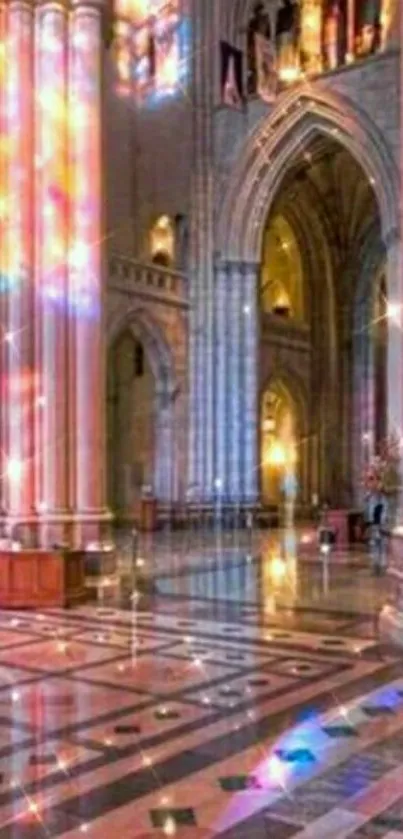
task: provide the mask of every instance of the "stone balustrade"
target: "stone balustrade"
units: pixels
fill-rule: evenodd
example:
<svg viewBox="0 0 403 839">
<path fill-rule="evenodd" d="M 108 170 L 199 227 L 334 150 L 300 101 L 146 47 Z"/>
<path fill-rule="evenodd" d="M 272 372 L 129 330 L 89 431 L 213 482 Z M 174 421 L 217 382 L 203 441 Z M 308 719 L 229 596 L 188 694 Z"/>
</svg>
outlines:
<svg viewBox="0 0 403 839">
<path fill-rule="evenodd" d="M 114 287 L 123 283 L 134 292 L 142 294 L 152 294 L 158 297 L 174 299 L 182 302 L 187 299 L 187 277 L 179 271 L 154 264 L 143 263 L 128 257 L 116 254 L 112 254 L 109 258 L 108 264 L 109 270 L 109 285 Z"/>
</svg>

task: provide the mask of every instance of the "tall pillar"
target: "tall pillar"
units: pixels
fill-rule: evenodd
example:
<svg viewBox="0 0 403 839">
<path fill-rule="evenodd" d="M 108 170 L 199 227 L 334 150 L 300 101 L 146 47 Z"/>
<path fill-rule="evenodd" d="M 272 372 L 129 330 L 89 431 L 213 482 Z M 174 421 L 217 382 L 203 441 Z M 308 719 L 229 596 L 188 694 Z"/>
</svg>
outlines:
<svg viewBox="0 0 403 839">
<path fill-rule="evenodd" d="M 355 43 L 355 26 L 356 4 L 355 0 L 347 0 L 347 61 L 354 61 Z"/>
<path fill-rule="evenodd" d="M 63 3 L 46 0 L 37 7 L 36 22 L 35 75 L 37 86 L 35 169 L 35 198 L 37 213 L 35 228 L 35 361 L 39 374 L 40 393 L 37 398 L 35 428 L 37 458 L 35 498 L 40 527 L 40 542 L 47 543 L 65 539 L 69 516 L 68 470 L 69 430 L 67 420 L 67 389 L 66 375 L 68 308 L 67 285 L 68 230 L 67 107 L 67 8 Z"/>
<path fill-rule="evenodd" d="M 213 215 L 214 151 L 212 119 L 214 96 L 214 65 L 209 48 L 214 49 L 218 4 L 213 0 L 192 0 L 192 16 L 194 31 L 193 70 L 193 158 L 191 187 L 192 209 L 190 240 L 190 322 L 189 355 L 190 377 L 189 412 L 190 427 L 189 436 L 189 473 L 188 482 L 194 496 L 207 502 L 213 499 L 217 477 L 214 459 L 214 317 Z"/>
<path fill-rule="evenodd" d="M 385 242 L 387 250 L 387 287 L 389 312 L 388 327 L 388 432 L 398 434 L 401 438 L 403 431 L 403 274 L 402 248 L 403 234 L 403 217 L 400 200 L 400 209 L 399 230 L 393 231 Z M 403 647 L 403 564 L 402 553 L 403 519 L 402 490 L 400 490 L 397 513 L 397 526 L 395 530 L 395 538 L 391 538 L 390 561 L 390 572 L 395 585 L 395 602 L 385 606 L 380 616 L 379 626 L 380 632 L 388 641 Z M 403 36 L 403 16 L 398 8 L 401 4 L 396 4 L 396 15 L 400 14 L 400 42 Z M 402 87 L 400 93 L 400 108 L 401 132 L 403 129 Z M 403 83 L 403 52 L 400 51 L 400 78 Z M 400 175 L 403 171 L 403 147 L 400 151 Z"/>
<path fill-rule="evenodd" d="M 242 353 L 242 318 L 243 314 L 242 307 L 242 270 L 240 265 L 233 263 L 228 285 L 227 302 L 229 313 L 228 348 L 228 382 L 227 389 L 228 405 L 227 414 L 228 418 L 229 452 L 229 497 L 231 502 L 235 504 L 241 502 L 241 429 L 243 421 L 242 410 L 241 389 L 243 385 L 241 365 Z"/>
<path fill-rule="evenodd" d="M 389 313 L 388 326 L 388 433 L 402 438 L 403 424 L 403 290 L 401 239 L 398 231 L 394 231 L 387 242 L 387 280 Z M 381 637 L 403 648 L 403 562 L 402 555 L 403 533 L 403 518 L 402 487 L 401 485 L 397 503 L 395 528 L 390 540 L 389 561 L 389 570 L 395 589 L 394 603 L 386 604 L 380 616 L 379 626 Z M 402 480 L 402 468 L 400 477 Z"/>
<path fill-rule="evenodd" d="M 34 493 L 36 454 L 34 450 L 33 427 L 34 396 L 37 384 L 33 355 L 33 156 L 33 61 L 34 25 L 32 5 L 24 0 L 10 0 L 7 11 L 7 59 L 5 85 L 5 97 L 8 163 L 5 184 L 8 215 L 4 242 L 7 285 L 3 310 L 3 340 L 6 345 L 3 355 L 6 407 L 4 433 L 4 448 L 6 453 L 4 499 L 9 525 L 31 526 L 35 517 L 34 504 Z"/>
<path fill-rule="evenodd" d="M 7 445 L 8 405 L 6 373 L 8 358 L 8 345 L 5 339 L 7 316 L 7 296 L 9 285 L 7 266 L 7 250 L 4 244 L 8 238 L 9 210 L 7 198 L 8 190 L 8 150 L 3 140 L 0 144 L 0 242 L 4 243 L 0 250 L 0 369 L 2 373 L 0 380 L 0 518 L 4 518 L 5 510 L 8 478 L 6 473 L 7 465 Z M 2 138 L 7 137 L 8 127 L 7 89 L 6 85 L 8 61 L 7 38 L 7 7 L 4 0 L 0 4 L 0 134 Z"/>
<path fill-rule="evenodd" d="M 106 489 L 105 462 L 105 414 L 106 410 L 103 305 L 104 300 L 102 158 L 102 2 L 73 0 L 69 21 L 68 94 L 70 208 L 70 233 L 68 267 L 69 351 L 69 401 L 71 405 L 70 417 L 75 464 L 70 464 L 71 472 L 70 488 L 77 542 L 98 538 L 100 528 L 110 517 L 105 507 Z"/>
<path fill-rule="evenodd" d="M 11 0 L 0 7 L 0 118 L 1 122 L 0 167 L 0 344 L 2 519 L 11 529 L 18 525 L 21 541 L 34 540 L 44 546 L 70 538 L 77 544 L 98 540 L 103 522 L 110 520 L 105 508 L 104 437 L 103 285 L 103 221 L 101 121 L 102 2 L 68 4 L 66 0 Z"/>
<path fill-rule="evenodd" d="M 403 295 L 403 287 L 401 241 L 398 231 L 392 231 L 385 243 L 387 251 L 387 273 L 388 315 L 387 382 L 387 401 L 388 435 L 403 439 L 403 311 L 402 307 Z M 403 524 L 403 499 L 401 489 L 396 507 L 397 524 Z"/>
<path fill-rule="evenodd" d="M 255 264 L 229 262 L 216 264 L 215 299 L 215 416 L 216 468 L 219 485 L 217 489 L 224 500 L 236 506 L 254 505 L 258 498 L 258 460 L 257 441 L 258 419 L 258 314 L 257 282 L 258 268 Z"/>
<path fill-rule="evenodd" d="M 244 265 L 242 321 L 243 325 L 243 366 L 244 374 L 242 390 L 243 402 L 242 438 L 241 442 L 243 481 L 243 498 L 246 504 L 252 505 L 258 501 L 259 467 L 260 458 L 258 450 L 259 398 L 258 360 L 259 338 L 258 273 L 259 267 L 254 264 Z"/>
<path fill-rule="evenodd" d="M 215 439 L 216 451 L 215 455 L 216 469 L 216 480 L 220 482 L 218 487 L 224 500 L 228 501 L 229 494 L 228 479 L 228 434 L 227 393 L 229 373 L 228 363 L 229 359 L 228 350 L 228 290 L 230 286 L 230 281 L 225 264 L 218 264 L 216 268 L 215 289 L 215 365 L 216 369 L 215 380 L 216 435 Z"/>
</svg>

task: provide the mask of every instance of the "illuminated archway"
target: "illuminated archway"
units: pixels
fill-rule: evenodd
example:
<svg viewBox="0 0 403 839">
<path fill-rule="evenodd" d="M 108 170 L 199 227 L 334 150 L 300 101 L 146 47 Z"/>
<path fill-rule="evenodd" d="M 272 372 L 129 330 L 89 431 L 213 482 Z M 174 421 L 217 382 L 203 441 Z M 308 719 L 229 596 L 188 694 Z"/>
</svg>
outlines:
<svg viewBox="0 0 403 839">
<path fill-rule="evenodd" d="M 285 218 L 281 214 L 277 214 L 269 219 L 263 238 L 260 292 L 262 311 L 285 317 L 289 317 L 298 321 L 304 321 L 304 304 L 303 271 L 301 259 L 300 248 L 292 228 Z"/>
<path fill-rule="evenodd" d="M 281 378 L 274 378 L 264 391 L 261 397 L 260 430 L 260 464 L 261 500 L 264 506 L 277 506 L 290 497 L 295 503 L 304 494 L 301 486 L 303 429 L 304 424 L 301 409 L 288 384 Z"/>
</svg>

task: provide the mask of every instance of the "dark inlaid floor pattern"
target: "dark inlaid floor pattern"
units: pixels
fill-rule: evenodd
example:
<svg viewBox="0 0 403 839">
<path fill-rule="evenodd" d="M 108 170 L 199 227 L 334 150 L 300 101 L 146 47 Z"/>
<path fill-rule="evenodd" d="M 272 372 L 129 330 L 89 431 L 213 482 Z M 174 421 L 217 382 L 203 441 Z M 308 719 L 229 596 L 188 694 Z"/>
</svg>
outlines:
<svg viewBox="0 0 403 839">
<path fill-rule="evenodd" d="M 166 598 L 156 601 L 154 613 L 87 606 L 67 613 L 57 610 L 35 616 L 0 612 L 0 839 L 37 839 L 61 836 L 77 839 L 84 833 L 96 839 L 110 839 L 118 830 L 123 839 L 176 836 L 180 839 L 205 839 L 216 835 L 228 839 L 344 839 L 403 838 L 403 803 L 400 771 L 403 776 L 403 665 L 391 655 L 382 656 L 375 638 L 359 631 L 361 621 L 348 619 L 357 632 L 347 632 L 345 614 L 321 614 L 330 632 L 326 635 L 296 628 L 285 631 L 274 627 L 252 607 L 232 617 L 207 608 L 195 619 L 186 604 Z"/>
</svg>

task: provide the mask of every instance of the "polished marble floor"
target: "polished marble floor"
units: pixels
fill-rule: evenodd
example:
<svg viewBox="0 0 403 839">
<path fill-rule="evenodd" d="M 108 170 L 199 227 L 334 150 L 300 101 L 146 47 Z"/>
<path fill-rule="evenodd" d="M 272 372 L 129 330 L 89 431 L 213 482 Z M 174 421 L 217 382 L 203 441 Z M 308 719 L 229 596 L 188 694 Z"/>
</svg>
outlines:
<svg viewBox="0 0 403 839">
<path fill-rule="evenodd" d="M 377 636 L 377 610 L 391 593 L 388 578 L 373 578 L 364 551 L 336 554 L 324 564 L 306 530 L 267 535 L 163 533 L 140 544 L 135 564 L 122 538 L 119 577 L 104 581 L 93 603 L 67 612 L 21 613 L 0 612 L 0 839 L 91 836 L 95 839 L 147 839 L 176 835 L 180 839 L 345 839 L 403 839 L 403 664 L 395 653 L 382 647 Z"/>
</svg>

